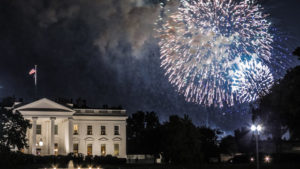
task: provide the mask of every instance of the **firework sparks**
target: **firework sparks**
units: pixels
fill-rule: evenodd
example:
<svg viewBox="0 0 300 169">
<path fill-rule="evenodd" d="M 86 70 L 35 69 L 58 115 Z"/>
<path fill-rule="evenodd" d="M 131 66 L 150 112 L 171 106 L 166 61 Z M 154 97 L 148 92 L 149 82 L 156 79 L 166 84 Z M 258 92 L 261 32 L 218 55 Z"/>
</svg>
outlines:
<svg viewBox="0 0 300 169">
<path fill-rule="evenodd" d="M 236 95 L 239 101 L 243 103 L 244 102 L 254 101 L 260 97 L 258 96 L 262 96 L 268 93 L 272 85 L 273 85 L 274 79 L 272 74 L 268 67 L 257 60 L 252 59 L 249 61 L 244 61 L 238 65 L 237 64 L 237 69 L 231 72 L 232 78 L 233 79 L 232 88 L 233 92 L 237 94 L 238 95 Z"/>
<path fill-rule="evenodd" d="M 231 86 L 232 81 L 230 71 L 234 70 L 234 65 L 238 65 L 242 60 L 245 55 L 255 60 L 259 59 L 263 62 L 270 63 L 273 38 L 269 32 L 270 22 L 265 18 L 268 16 L 262 13 L 262 9 L 258 4 L 254 4 L 248 0 L 242 0 L 239 4 L 230 0 L 206 0 L 192 1 L 182 0 L 180 5 L 177 10 L 172 9 L 167 6 L 163 7 L 162 13 L 157 23 L 157 30 L 160 40 L 159 42 L 161 55 L 161 65 L 166 71 L 166 75 L 171 83 L 176 87 L 178 91 L 184 95 L 187 101 L 194 102 L 208 106 L 216 106 L 221 107 L 225 104 L 229 105 L 233 105 L 235 101 L 235 96 Z"/>
</svg>

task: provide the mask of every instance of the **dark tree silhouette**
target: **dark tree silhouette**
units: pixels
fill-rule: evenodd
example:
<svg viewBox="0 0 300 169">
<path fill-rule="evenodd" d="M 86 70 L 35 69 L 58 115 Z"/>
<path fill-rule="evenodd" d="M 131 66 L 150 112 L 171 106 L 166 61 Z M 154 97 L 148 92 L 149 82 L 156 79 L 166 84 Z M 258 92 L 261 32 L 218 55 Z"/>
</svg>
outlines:
<svg viewBox="0 0 300 169">
<path fill-rule="evenodd" d="M 243 127 L 234 131 L 234 136 L 236 144 L 237 144 L 238 152 L 247 153 L 252 153 L 254 145 L 251 139 L 252 134 L 248 132 L 251 132 L 245 127 Z"/>
<path fill-rule="evenodd" d="M 293 53 L 293 55 L 298 56 L 298 59 L 300 59 L 300 47 L 297 47 Z"/>
<path fill-rule="evenodd" d="M 197 128 L 197 133 L 200 137 L 201 146 L 202 151 L 204 154 L 205 161 L 208 162 L 210 158 L 215 157 L 216 159 L 219 155 L 219 150 L 218 145 L 217 147 L 218 142 L 217 140 L 220 134 L 222 134 L 222 132 L 220 130 L 212 129 L 205 127 L 201 127 Z"/>
<path fill-rule="evenodd" d="M 26 132 L 30 125 L 29 121 L 24 119 L 22 115 L 17 111 L 13 113 L 10 109 L 4 108 L 8 105 L 12 105 L 14 103 L 9 103 L 9 101 L 13 101 L 15 99 L 9 98 L 5 98 L 2 102 L 0 109 L 0 142 L 1 150 L 9 150 L 9 147 L 17 147 L 19 150 L 27 146 Z"/>
<path fill-rule="evenodd" d="M 264 125 L 267 125 L 266 130 L 273 135 L 273 140 L 277 141 L 277 146 L 280 143 L 282 135 L 289 129 L 291 135 L 291 139 L 296 140 L 300 140 L 300 103 L 300 66 L 298 66 L 288 71 L 284 78 L 275 83 L 275 85 L 271 88 L 270 93 L 266 95 L 261 97 L 259 101 L 258 108 L 253 111 L 254 119 L 261 119 L 264 123 Z M 292 53 L 297 56 L 300 56 L 300 49 L 299 47 Z"/>
<path fill-rule="evenodd" d="M 155 112 L 147 112 L 145 113 L 141 111 L 138 111 L 130 116 L 127 120 L 127 137 L 128 153 L 131 154 L 148 154 L 153 155 L 157 157 L 159 155 L 160 151 L 160 125 L 158 117 Z"/>
<path fill-rule="evenodd" d="M 199 132 L 187 115 L 183 118 L 174 115 L 169 117 L 169 121 L 164 123 L 162 127 L 162 147 L 163 157 L 164 161 L 168 163 L 181 164 L 190 164 L 200 162 L 203 158 L 203 153 L 201 150 L 201 144 Z"/>
<path fill-rule="evenodd" d="M 222 139 L 220 143 L 220 151 L 221 153 L 233 155 L 238 152 L 238 148 L 235 137 L 234 137 L 230 135 L 227 136 L 223 138 Z"/>
</svg>

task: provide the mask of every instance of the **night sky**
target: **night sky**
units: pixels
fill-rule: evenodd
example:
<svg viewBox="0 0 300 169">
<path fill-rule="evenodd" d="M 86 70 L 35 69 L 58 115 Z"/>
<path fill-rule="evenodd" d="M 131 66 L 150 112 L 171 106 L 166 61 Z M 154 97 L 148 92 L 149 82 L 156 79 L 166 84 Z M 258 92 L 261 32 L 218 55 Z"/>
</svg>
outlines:
<svg viewBox="0 0 300 169">
<path fill-rule="evenodd" d="M 200 105 L 185 102 L 184 97 L 177 93 L 164 75 L 164 71 L 160 66 L 160 56 L 159 49 L 153 28 L 153 24 L 158 17 L 159 9 L 159 0 L 44 0 L 1 0 L 0 5 L 0 97 L 11 96 L 21 97 L 28 101 L 34 97 L 34 79 L 27 74 L 34 65 L 38 64 L 38 96 L 51 98 L 62 97 L 75 99 L 79 97 L 86 99 L 90 106 L 100 107 L 104 104 L 115 106 L 121 105 L 131 113 L 141 110 L 157 112 L 163 122 L 172 114 L 188 114 L 197 125 L 205 124 L 206 112 L 209 111 L 210 124 L 225 130 L 235 129 L 250 122 L 249 114 L 247 110 L 247 105 L 237 105 L 233 108 L 220 110 L 212 109 L 207 109 Z M 294 39 L 300 39 L 300 0 L 265 0 L 261 3 L 267 10 L 274 25 Z"/>
</svg>

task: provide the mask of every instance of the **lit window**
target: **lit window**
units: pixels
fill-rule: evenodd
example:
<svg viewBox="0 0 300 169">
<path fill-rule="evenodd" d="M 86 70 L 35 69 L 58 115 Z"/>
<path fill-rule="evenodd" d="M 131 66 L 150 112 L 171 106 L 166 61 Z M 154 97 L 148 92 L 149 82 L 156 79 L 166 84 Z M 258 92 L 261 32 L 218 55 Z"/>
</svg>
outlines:
<svg viewBox="0 0 300 169">
<path fill-rule="evenodd" d="M 57 135 L 58 135 L 58 125 L 55 125 L 54 128 L 54 134 Z"/>
<path fill-rule="evenodd" d="M 101 126 L 101 135 L 106 135 L 106 126 Z"/>
<path fill-rule="evenodd" d="M 58 153 L 58 143 L 55 143 L 54 146 L 54 155 L 56 155 L 57 157 Z"/>
<path fill-rule="evenodd" d="M 92 126 L 87 126 L 87 135 L 92 135 L 93 134 L 92 131 Z"/>
<path fill-rule="evenodd" d="M 76 155 L 78 155 L 79 145 L 77 144 L 73 144 L 73 153 Z"/>
<path fill-rule="evenodd" d="M 114 126 L 114 135 L 119 135 L 119 126 Z"/>
<path fill-rule="evenodd" d="M 36 134 L 41 134 L 42 126 L 40 125 L 36 125 Z"/>
<path fill-rule="evenodd" d="M 118 156 L 119 154 L 119 144 L 114 144 L 114 156 Z"/>
<path fill-rule="evenodd" d="M 73 135 L 78 135 L 78 125 L 76 124 L 74 125 L 73 126 Z"/>
<path fill-rule="evenodd" d="M 101 155 L 104 156 L 106 155 L 106 145 L 105 144 L 101 144 Z"/>
<path fill-rule="evenodd" d="M 92 144 L 88 144 L 87 147 L 87 155 L 91 156 L 92 154 Z"/>
</svg>

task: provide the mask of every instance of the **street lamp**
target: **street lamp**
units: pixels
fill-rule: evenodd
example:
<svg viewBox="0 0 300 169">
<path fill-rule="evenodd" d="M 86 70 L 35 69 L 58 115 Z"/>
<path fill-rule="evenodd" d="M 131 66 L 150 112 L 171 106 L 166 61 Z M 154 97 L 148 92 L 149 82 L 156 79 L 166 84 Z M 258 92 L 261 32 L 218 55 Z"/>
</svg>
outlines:
<svg viewBox="0 0 300 169">
<path fill-rule="evenodd" d="M 256 153 L 257 165 L 257 169 L 259 169 L 259 160 L 258 145 L 258 139 L 259 133 L 262 129 L 261 125 L 252 125 L 251 128 L 252 131 L 255 132 L 256 138 Z"/>
</svg>

